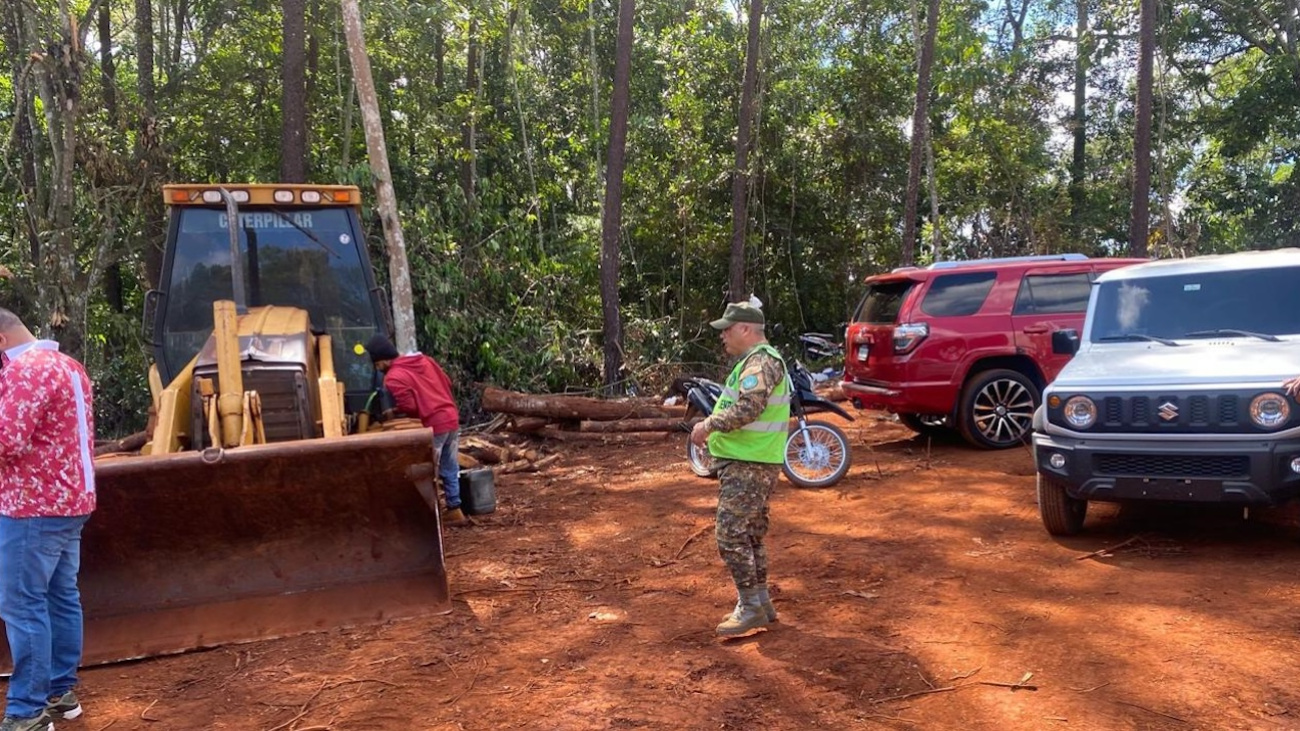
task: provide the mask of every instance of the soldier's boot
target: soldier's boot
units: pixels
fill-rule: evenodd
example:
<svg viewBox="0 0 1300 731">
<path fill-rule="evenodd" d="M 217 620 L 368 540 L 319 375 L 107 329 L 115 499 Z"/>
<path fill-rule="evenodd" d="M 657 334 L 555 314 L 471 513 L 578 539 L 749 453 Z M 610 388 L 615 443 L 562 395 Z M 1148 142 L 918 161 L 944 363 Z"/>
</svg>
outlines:
<svg viewBox="0 0 1300 731">
<path fill-rule="evenodd" d="M 757 597 L 770 623 L 778 622 L 778 615 L 770 597 L 768 588 L 766 584 L 762 584 L 757 587 Z"/>
<path fill-rule="evenodd" d="M 769 623 L 775 623 L 779 621 L 778 615 L 774 606 L 771 601 L 768 589 L 765 585 L 759 585 L 756 589 L 758 599 L 765 613 Z M 738 598 L 737 605 L 730 614 L 724 616 L 724 621 L 742 610 L 742 606 L 743 600 Z"/>
<path fill-rule="evenodd" d="M 763 627 L 770 623 L 766 612 L 759 601 L 757 589 L 740 590 L 740 599 L 734 612 L 716 628 L 716 634 L 725 637 L 735 637 Z"/>
</svg>

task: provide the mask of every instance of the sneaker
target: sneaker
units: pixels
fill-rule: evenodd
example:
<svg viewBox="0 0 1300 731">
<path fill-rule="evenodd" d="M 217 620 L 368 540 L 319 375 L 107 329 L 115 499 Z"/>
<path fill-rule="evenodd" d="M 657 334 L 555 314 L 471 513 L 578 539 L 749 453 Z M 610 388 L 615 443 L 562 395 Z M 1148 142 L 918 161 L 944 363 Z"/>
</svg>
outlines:
<svg viewBox="0 0 1300 731">
<path fill-rule="evenodd" d="M 38 717 L 20 719 L 6 715 L 0 723 L 0 731 L 54 731 L 54 723 L 48 712 L 42 712 Z"/>
<path fill-rule="evenodd" d="M 60 696 L 50 697 L 45 710 L 53 719 L 65 719 L 69 720 L 77 718 L 82 714 L 83 710 L 74 692 L 70 690 Z"/>
<path fill-rule="evenodd" d="M 442 523 L 445 525 L 463 525 L 469 522 L 467 518 L 460 507 L 445 509 L 441 514 Z"/>
</svg>

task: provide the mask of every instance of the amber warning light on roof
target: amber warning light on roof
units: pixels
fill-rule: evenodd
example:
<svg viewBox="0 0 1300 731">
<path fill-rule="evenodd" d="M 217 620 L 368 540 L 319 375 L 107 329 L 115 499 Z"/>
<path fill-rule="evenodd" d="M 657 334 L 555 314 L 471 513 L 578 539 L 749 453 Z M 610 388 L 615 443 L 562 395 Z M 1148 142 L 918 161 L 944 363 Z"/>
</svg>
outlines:
<svg viewBox="0 0 1300 731">
<path fill-rule="evenodd" d="M 164 202 L 169 205 L 224 206 L 223 187 L 237 205 L 293 206 L 298 205 L 323 206 L 340 205 L 357 205 L 361 202 L 359 189 L 353 186 L 316 186 L 260 184 L 227 185 L 208 184 L 204 185 L 164 185 Z"/>
</svg>

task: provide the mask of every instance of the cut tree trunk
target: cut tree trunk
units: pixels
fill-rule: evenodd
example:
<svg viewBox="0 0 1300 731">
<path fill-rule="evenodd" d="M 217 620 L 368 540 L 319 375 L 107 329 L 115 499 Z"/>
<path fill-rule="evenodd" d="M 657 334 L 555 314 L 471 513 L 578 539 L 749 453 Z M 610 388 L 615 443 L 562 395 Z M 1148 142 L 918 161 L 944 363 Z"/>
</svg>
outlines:
<svg viewBox="0 0 1300 731">
<path fill-rule="evenodd" d="M 96 457 L 108 454 L 138 452 L 149 439 L 148 433 L 142 431 L 120 439 L 99 444 L 95 446 L 94 453 Z"/>
<path fill-rule="evenodd" d="M 688 431 L 690 427 L 702 420 L 702 418 L 696 418 L 688 421 L 678 418 L 640 418 L 609 421 L 582 421 L 579 428 L 580 432 L 613 433 L 644 432 L 683 432 Z"/>
<path fill-rule="evenodd" d="M 481 405 L 484 410 L 521 416 L 540 416 L 555 419 L 570 419 L 608 421 L 623 419 L 648 418 L 661 418 L 673 416 L 674 409 L 650 404 L 646 400 L 636 399 L 605 400 L 592 398 L 551 394 L 545 395 L 534 395 L 509 391 L 487 386 L 483 392 Z"/>
</svg>

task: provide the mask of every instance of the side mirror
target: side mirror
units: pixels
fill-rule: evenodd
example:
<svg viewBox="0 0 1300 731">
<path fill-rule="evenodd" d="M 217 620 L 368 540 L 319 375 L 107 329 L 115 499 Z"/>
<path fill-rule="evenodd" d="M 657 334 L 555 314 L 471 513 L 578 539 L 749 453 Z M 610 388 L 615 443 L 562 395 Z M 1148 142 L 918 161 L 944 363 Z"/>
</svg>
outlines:
<svg viewBox="0 0 1300 731">
<path fill-rule="evenodd" d="M 1062 355 L 1073 355 L 1078 351 L 1080 344 L 1080 340 L 1079 333 L 1073 329 L 1064 329 L 1052 332 L 1052 353 Z"/>
<path fill-rule="evenodd" d="M 149 290 L 145 295 L 142 313 L 141 334 L 146 343 L 153 347 L 160 347 L 161 343 L 155 342 L 155 327 L 157 314 L 164 298 L 163 292 L 156 290 Z"/>
</svg>

